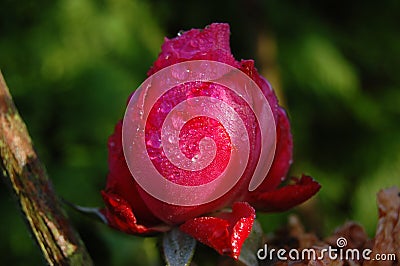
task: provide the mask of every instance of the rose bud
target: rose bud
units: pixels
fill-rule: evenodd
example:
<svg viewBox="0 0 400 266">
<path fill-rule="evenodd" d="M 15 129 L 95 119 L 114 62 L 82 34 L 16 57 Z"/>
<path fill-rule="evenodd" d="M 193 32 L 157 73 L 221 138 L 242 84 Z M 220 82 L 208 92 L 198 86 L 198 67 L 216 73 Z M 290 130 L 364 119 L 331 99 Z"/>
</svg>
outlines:
<svg viewBox="0 0 400 266">
<path fill-rule="evenodd" d="M 118 122 L 108 142 L 108 158 L 109 170 L 106 187 L 102 193 L 106 206 L 103 212 L 110 226 L 126 233 L 145 236 L 167 231 L 175 227 L 219 252 L 237 259 L 243 243 L 250 233 L 255 217 L 255 210 L 270 212 L 287 210 L 309 199 L 320 189 L 320 185 L 310 177 L 304 176 L 283 187 L 279 186 L 285 179 L 292 160 L 292 150 L 293 146 L 289 120 L 284 109 L 279 106 L 276 96 L 270 85 L 257 71 L 252 60 L 237 61 L 231 53 L 229 42 L 229 24 L 214 23 L 202 30 L 192 29 L 164 42 L 161 53 L 148 73 L 149 77 L 131 97 L 123 123 Z"/>
</svg>

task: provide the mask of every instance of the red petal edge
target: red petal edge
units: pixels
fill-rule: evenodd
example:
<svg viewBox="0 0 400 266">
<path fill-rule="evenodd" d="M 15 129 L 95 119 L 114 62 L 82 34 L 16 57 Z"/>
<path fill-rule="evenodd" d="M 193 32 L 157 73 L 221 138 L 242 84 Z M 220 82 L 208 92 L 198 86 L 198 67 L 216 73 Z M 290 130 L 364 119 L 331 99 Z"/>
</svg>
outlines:
<svg viewBox="0 0 400 266">
<path fill-rule="evenodd" d="M 292 136 L 290 130 L 290 125 L 289 120 L 284 109 L 280 107 L 278 109 L 278 117 L 276 125 L 277 138 L 275 154 L 273 162 L 269 171 L 266 177 L 263 182 L 255 191 L 249 192 L 247 198 L 244 200 L 251 199 L 255 195 L 272 191 L 276 190 L 280 183 L 282 183 L 286 178 L 289 169 L 292 162 L 292 155 L 293 145 Z"/>
<path fill-rule="evenodd" d="M 156 233 L 163 232 L 170 230 L 170 227 L 165 225 L 160 226 L 148 227 L 138 224 L 135 216 L 131 208 L 128 203 L 117 195 L 103 191 L 102 190 L 102 194 L 105 204 L 106 202 L 106 208 L 101 211 L 105 216 L 110 226 L 116 229 L 124 232 L 129 234 L 142 235 L 151 235 Z"/>
<path fill-rule="evenodd" d="M 294 184 L 288 185 L 272 191 L 257 194 L 253 196 L 250 202 L 256 209 L 261 211 L 268 212 L 278 212 L 285 211 L 291 208 L 304 202 L 310 198 L 320 190 L 321 185 L 309 176 L 303 175 L 300 179 L 292 178 L 297 182 Z"/>
<path fill-rule="evenodd" d="M 184 232 L 190 235 L 199 241 L 213 248 L 222 255 L 227 255 L 233 257 L 234 259 L 238 259 L 240 254 L 241 248 L 244 242 L 249 235 L 250 234 L 255 217 L 255 210 L 247 202 L 235 202 L 232 207 L 232 212 L 225 212 L 221 213 L 216 217 L 202 217 L 194 218 L 185 222 L 180 228 Z"/>
<path fill-rule="evenodd" d="M 162 50 L 152 67 L 147 74 L 149 76 L 166 67 L 181 62 L 192 60 L 208 60 L 217 61 L 237 67 L 238 64 L 231 53 L 229 41 L 230 31 L 229 24 L 223 23 L 214 23 L 203 29 L 192 29 L 181 34 L 177 37 L 170 39 L 165 38 L 164 42 L 162 46 Z"/>
</svg>

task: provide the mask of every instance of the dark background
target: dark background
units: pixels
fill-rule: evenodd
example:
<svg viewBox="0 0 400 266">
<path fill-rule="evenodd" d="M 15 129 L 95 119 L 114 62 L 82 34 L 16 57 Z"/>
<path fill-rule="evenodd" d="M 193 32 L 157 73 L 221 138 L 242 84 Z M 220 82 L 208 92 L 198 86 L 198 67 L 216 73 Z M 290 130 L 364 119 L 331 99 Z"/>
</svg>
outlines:
<svg viewBox="0 0 400 266">
<path fill-rule="evenodd" d="M 203 27 L 213 22 L 230 22 L 232 52 L 237 59 L 255 59 L 259 71 L 269 79 L 290 116 L 295 145 L 294 165 L 291 170 L 291 175 L 310 174 L 322 184 L 322 189 L 313 200 L 291 211 L 299 214 L 308 229 L 323 237 L 348 220 L 355 220 L 364 225 L 370 236 L 374 235 L 377 218 L 375 194 L 381 188 L 400 184 L 400 2 L 395 0 L 379 1 L 239 1 L 206 1 L 186 2 L 158 0 L 147 1 L 65 0 L 50 0 L 22 1 L 2 0 L 0 7 L 0 66 L 19 110 L 28 127 L 42 160 L 45 164 L 58 194 L 65 199 L 84 206 L 102 206 L 100 191 L 104 187 L 107 170 L 107 156 L 106 143 L 116 121 L 122 117 L 127 97 L 146 77 L 146 73 L 159 53 L 164 36 L 172 38 L 181 30 Z M 158 265 L 160 261 L 154 238 L 146 239 L 125 235 L 68 210 L 73 222 L 80 232 L 97 265 Z M 4 182 L 0 187 L 0 265 L 33 265 L 44 264 L 41 256 L 31 237 Z M 278 214 L 257 214 L 266 233 L 286 224 L 288 213 Z"/>
</svg>

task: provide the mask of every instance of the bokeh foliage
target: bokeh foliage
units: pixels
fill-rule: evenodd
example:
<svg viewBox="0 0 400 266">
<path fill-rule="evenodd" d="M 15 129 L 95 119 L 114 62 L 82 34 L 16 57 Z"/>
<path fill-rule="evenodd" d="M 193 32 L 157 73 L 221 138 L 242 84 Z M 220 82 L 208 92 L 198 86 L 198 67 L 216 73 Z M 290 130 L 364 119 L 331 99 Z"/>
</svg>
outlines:
<svg viewBox="0 0 400 266">
<path fill-rule="evenodd" d="M 157 56 L 164 36 L 173 37 L 180 30 L 203 27 L 213 22 L 230 22 L 232 50 L 237 59 L 254 58 L 260 71 L 268 77 L 288 110 L 292 123 L 295 145 L 295 157 L 291 173 L 297 176 L 304 172 L 313 175 L 324 187 L 313 201 L 293 211 L 302 214 L 310 230 L 326 235 L 345 221 L 351 219 L 361 222 L 372 236 L 376 223 L 375 193 L 381 188 L 400 184 L 400 33 L 400 3 L 396 1 L 365 2 L 311 1 L 196 1 L 178 2 L 162 0 L 143 1 L 122 0 L 118 1 L 96 0 L 17 1 L 3 0 L 0 9 L 0 67 L 6 79 L 22 116 L 27 124 L 39 153 L 60 196 L 77 204 L 89 206 L 102 206 L 99 192 L 104 185 L 107 168 L 106 142 L 117 120 L 122 117 L 127 97 L 145 79 L 147 71 Z M 160 261 L 155 239 L 145 239 L 124 235 L 73 212 L 69 212 L 74 223 L 81 233 L 97 265 L 158 265 Z M 0 230 L 0 264 L 37 265 L 43 262 L 39 253 L 30 238 L 14 203 L 4 185 L 0 187 L 0 208 L 2 220 Z M 259 214 L 264 230 L 270 231 L 285 223 L 287 214 Z"/>
</svg>

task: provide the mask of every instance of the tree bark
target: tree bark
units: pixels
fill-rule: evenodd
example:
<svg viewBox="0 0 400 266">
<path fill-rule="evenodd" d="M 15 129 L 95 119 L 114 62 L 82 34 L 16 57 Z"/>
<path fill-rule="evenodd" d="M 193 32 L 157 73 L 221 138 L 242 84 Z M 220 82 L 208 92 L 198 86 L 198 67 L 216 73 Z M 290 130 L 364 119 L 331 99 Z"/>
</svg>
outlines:
<svg viewBox="0 0 400 266">
<path fill-rule="evenodd" d="M 0 73 L 0 166 L 5 180 L 10 186 L 25 219 L 45 259 L 49 265 L 93 265 L 92 261 L 80 237 L 69 221 L 62 207 L 59 199 L 55 193 L 44 166 L 40 161 L 33 147 L 32 142 L 25 124 L 18 113 L 2 74 Z"/>
</svg>

